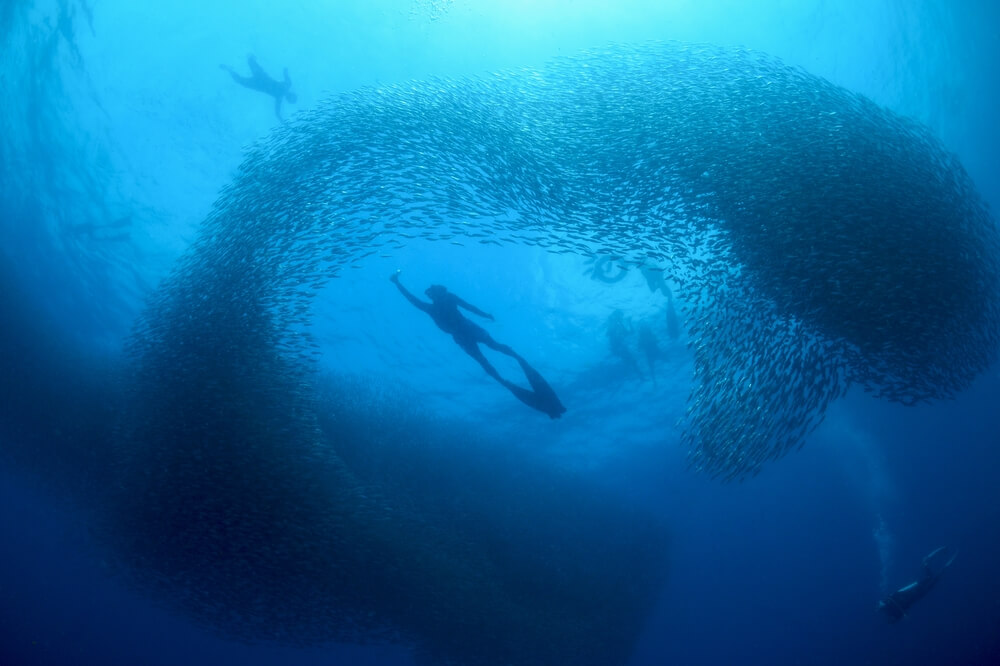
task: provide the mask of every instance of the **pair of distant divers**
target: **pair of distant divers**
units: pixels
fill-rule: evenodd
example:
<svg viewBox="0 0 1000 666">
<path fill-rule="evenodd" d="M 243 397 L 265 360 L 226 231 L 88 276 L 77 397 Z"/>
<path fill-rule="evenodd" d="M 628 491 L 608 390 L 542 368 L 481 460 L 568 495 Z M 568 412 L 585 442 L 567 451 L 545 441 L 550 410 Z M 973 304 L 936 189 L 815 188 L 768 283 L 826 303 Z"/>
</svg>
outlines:
<svg viewBox="0 0 1000 666">
<path fill-rule="evenodd" d="M 428 314 L 439 328 L 450 335 L 461 348 L 481 365 L 487 374 L 507 389 L 524 404 L 546 414 L 553 419 L 559 418 L 566 410 L 551 387 L 540 374 L 509 346 L 498 342 L 484 329 L 464 316 L 458 309 L 464 309 L 490 321 L 495 321 L 493 316 L 470 304 L 440 285 L 431 285 L 424 292 L 431 301 L 425 302 L 416 297 L 403 286 L 399 279 L 399 270 L 389 277 L 409 302 L 422 311 Z M 484 345 L 517 361 L 530 385 L 530 391 L 503 378 L 483 354 L 480 345 Z"/>
</svg>

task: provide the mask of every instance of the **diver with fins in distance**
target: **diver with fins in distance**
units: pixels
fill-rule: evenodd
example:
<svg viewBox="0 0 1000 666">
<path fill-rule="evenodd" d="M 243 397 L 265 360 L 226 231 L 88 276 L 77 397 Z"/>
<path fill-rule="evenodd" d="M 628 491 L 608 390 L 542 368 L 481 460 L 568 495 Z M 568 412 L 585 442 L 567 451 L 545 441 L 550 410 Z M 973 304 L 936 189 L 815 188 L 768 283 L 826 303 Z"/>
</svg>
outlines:
<svg viewBox="0 0 1000 666">
<path fill-rule="evenodd" d="M 290 103 L 295 103 L 298 97 L 291 89 L 292 84 L 287 67 L 283 71 L 283 79 L 278 81 L 268 75 L 258 63 L 254 55 L 250 53 L 247 57 L 247 61 L 251 74 L 250 78 L 239 74 L 230 66 L 223 64 L 219 67 L 228 73 L 235 82 L 249 89 L 267 94 L 275 99 L 274 111 L 278 120 L 283 122 L 281 111 L 282 102 L 286 100 Z"/>
<path fill-rule="evenodd" d="M 499 343 L 484 329 L 463 315 L 458 308 L 464 309 L 488 320 L 495 321 L 493 316 L 470 304 L 440 285 L 431 285 L 424 292 L 431 301 L 425 302 L 416 297 L 399 282 L 400 271 L 396 270 L 389 278 L 407 300 L 416 307 L 429 315 L 441 330 L 451 335 L 455 341 L 465 352 L 479 363 L 488 374 L 525 404 L 548 415 L 552 419 L 559 418 L 566 410 L 551 387 L 542 376 L 509 346 Z M 479 349 L 480 343 L 517 361 L 531 386 L 530 390 L 518 386 L 503 378 Z"/>
<path fill-rule="evenodd" d="M 877 609 L 885 614 L 889 623 L 894 623 L 907 616 L 907 612 L 913 603 L 924 597 L 938 582 L 946 570 L 954 561 L 957 553 L 945 560 L 948 554 L 948 547 L 938 547 L 923 559 L 921 578 L 891 593 L 878 602 Z"/>
</svg>

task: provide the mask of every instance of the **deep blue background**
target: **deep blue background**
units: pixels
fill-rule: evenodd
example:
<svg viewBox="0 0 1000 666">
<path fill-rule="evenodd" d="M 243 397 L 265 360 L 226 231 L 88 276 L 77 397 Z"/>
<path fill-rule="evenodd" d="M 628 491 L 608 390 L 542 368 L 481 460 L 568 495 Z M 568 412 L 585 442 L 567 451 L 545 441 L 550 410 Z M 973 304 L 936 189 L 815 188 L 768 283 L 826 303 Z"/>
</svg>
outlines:
<svg viewBox="0 0 1000 666">
<path fill-rule="evenodd" d="M 326 290 L 315 320 L 327 366 L 419 387 L 430 405 L 488 428 L 532 438 L 559 463 L 584 468 L 661 511 L 671 527 L 670 579 L 637 647 L 634 664 L 1000 664 L 1000 417 L 1000 368 L 994 366 L 954 402 L 909 408 L 878 402 L 854 391 L 832 409 L 804 448 L 742 484 L 722 485 L 687 469 L 673 426 L 688 390 L 690 363 L 682 343 L 669 346 L 655 387 L 632 376 L 608 352 L 602 326 L 610 311 L 621 307 L 638 321 L 659 317 L 665 303 L 635 275 L 611 287 L 587 279 L 583 257 L 556 257 L 525 248 L 471 249 L 418 242 L 389 258 L 373 258 Z M 288 65 L 299 96 L 298 109 L 307 109 L 326 93 L 429 76 L 462 76 L 526 65 L 612 41 L 675 39 L 744 45 L 767 51 L 928 124 L 960 157 L 993 209 L 1000 200 L 1000 134 L 994 121 L 1000 58 L 1000 12 L 989 2 L 689 2 L 370 1 L 276 3 L 206 0 L 156 6 L 119 0 L 86 3 L 7 0 L 0 14 L 3 89 L 2 260 L 13 276 L 6 284 L 35 305 L 3 320 L 4 328 L 44 328 L 54 359 L 84 351 L 114 356 L 146 296 L 182 251 L 249 144 L 275 124 L 269 100 L 233 86 L 217 64 L 240 67 L 250 51 L 275 75 Z M 0 466 L 0 664 L 219 664 L 408 663 L 401 649 L 334 647 L 308 650 L 225 642 L 127 590 L 107 568 L 88 531 L 91 507 L 76 505 L 63 479 Z M 535 360 L 571 409 L 560 423 L 544 423 L 510 400 L 424 318 L 395 294 L 384 278 L 399 265 L 412 288 L 435 282 L 462 285 L 461 295 L 497 316 L 493 335 Z M 884 584 L 894 588 L 915 578 L 923 554 L 945 543 L 960 553 L 943 582 L 899 625 L 887 625 L 874 609 Z M 84 227 L 132 216 L 125 241 Z M 323 324 L 334 317 L 357 324 L 348 335 Z"/>
</svg>

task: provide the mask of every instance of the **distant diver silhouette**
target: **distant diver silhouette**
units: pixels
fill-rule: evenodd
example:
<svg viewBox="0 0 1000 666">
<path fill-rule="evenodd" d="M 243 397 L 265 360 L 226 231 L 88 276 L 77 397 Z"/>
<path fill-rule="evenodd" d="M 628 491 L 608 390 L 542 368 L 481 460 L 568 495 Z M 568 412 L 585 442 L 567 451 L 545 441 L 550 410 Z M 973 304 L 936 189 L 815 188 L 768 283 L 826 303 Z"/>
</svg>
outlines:
<svg viewBox="0 0 1000 666">
<path fill-rule="evenodd" d="M 662 355 L 654 333 L 652 327 L 649 323 L 642 323 L 639 329 L 638 338 L 638 345 L 640 350 L 644 353 L 649 369 L 650 375 L 655 386 L 656 383 L 655 363 Z"/>
<path fill-rule="evenodd" d="M 635 358 L 626 343 L 626 337 L 632 333 L 631 323 L 626 320 L 622 311 L 617 309 L 606 319 L 606 332 L 611 352 L 622 360 L 629 368 L 633 370 L 644 380 L 643 374 Z"/>
<path fill-rule="evenodd" d="M 552 419 L 558 418 L 566 411 L 551 387 L 538 372 L 510 347 L 496 342 L 487 331 L 467 318 L 459 311 L 460 307 L 493 322 L 493 316 L 466 302 L 440 285 L 432 285 L 425 290 L 425 294 L 431 299 L 430 303 L 423 302 L 407 290 L 399 281 L 399 270 L 391 275 L 390 279 L 411 304 L 428 314 L 439 328 L 450 335 L 461 348 L 481 365 L 486 372 L 525 404 L 548 415 Z M 503 378 L 486 358 L 479 347 L 482 343 L 490 348 L 513 358 L 518 362 L 531 386 L 531 390 L 520 387 Z"/>
<path fill-rule="evenodd" d="M 228 72 L 234 81 L 247 88 L 262 92 L 273 97 L 275 101 L 274 111 L 278 119 L 283 120 L 281 113 L 281 106 L 283 99 L 294 104 L 297 100 L 297 95 L 291 91 L 291 82 L 287 67 L 283 72 L 283 80 L 279 82 L 268 75 L 258 64 L 255 55 L 249 54 L 247 60 L 252 75 L 248 77 L 241 76 L 232 68 L 226 65 L 220 65 L 220 68 Z"/>
<path fill-rule="evenodd" d="M 889 622 L 894 623 L 905 617 L 910 606 L 928 593 L 938 582 L 946 569 L 951 565 L 957 554 L 942 562 L 948 551 L 947 547 L 940 547 L 929 554 L 923 559 L 921 578 L 891 593 L 879 602 L 877 609 L 885 613 Z"/>
</svg>

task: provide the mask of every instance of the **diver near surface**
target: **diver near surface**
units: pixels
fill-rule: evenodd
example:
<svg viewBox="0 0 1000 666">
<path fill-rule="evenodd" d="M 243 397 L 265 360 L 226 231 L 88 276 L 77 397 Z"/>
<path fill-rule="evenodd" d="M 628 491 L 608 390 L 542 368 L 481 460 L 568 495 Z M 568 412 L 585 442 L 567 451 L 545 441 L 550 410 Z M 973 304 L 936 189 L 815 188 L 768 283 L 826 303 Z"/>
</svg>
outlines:
<svg viewBox="0 0 1000 666">
<path fill-rule="evenodd" d="M 937 584 L 944 572 L 953 562 L 957 554 L 942 562 L 948 553 L 948 547 L 939 547 L 923 558 L 921 578 L 891 593 L 879 602 L 877 609 L 886 614 L 888 622 L 893 623 L 905 617 L 910 606 L 924 596 Z"/>
<path fill-rule="evenodd" d="M 493 316 L 466 302 L 440 285 L 432 285 L 424 291 L 431 300 L 430 304 L 422 301 L 409 292 L 399 281 L 399 271 L 395 271 L 389 278 L 411 304 L 429 315 L 440 329 L 449 334 L 462 349 L 480 364 L 489 375 L 513 393 L 516 397 L 527 405 L 546 414 L 553 419 L 559 418 L 566 410 L 544 378 L 510 347 L 495 341 L 487 331 L 467 318 L 459 311 L 460 307 L 493 322 Z M 479 348 L 480 343 L 513 358 L 518 362 L 532 388 L 528 390 L 509 382 L 499 374 Z"/>
<path fill-rule="evenodd" d="M 286 100 L 290 103 L 296 103 L 297 95 L 291 91 L 291 82 L 287 67 L 283 72 L 283 80 L 279 82 L 268 75 L 258 64 L 255 56 L 251 54 L 246 58 L 252 75 L 248 77 L 241 76 L 232 68 L 227 65 L 220 65 L 220 68 L 228 72 L 235 82 L 247 88 L 265 93 L 275 98 L 274 110 L 279 121 L 283 121 L 281 114 L 281 101 Z"/>
</svg>

